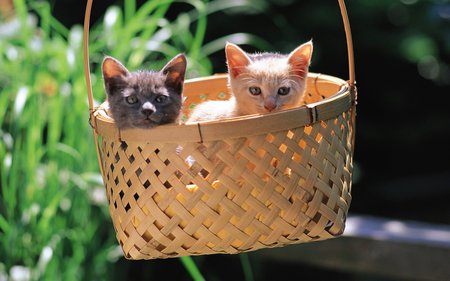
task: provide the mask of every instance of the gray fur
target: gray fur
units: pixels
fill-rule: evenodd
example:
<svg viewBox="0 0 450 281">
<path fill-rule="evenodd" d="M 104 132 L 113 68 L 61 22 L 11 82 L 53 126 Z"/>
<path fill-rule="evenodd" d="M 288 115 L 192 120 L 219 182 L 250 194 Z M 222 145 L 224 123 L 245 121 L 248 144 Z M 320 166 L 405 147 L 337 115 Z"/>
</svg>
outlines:
<svg viewBox="0 0 450 281">
<path fill-rule="evenodd" d="M 180 114 L 182 105 L 182 92 L 186 66 L 186 58 L 181 54 L 172 59 L 161 71 L 146 71 L 130 72 L 118 61 L 110 57 L 105 58 L 103 65 L 103 72 L 104 84 L 111 113 L 116 124 L 119 129 L 136 128 L 151 128 L 159 125 L 176 122 Z M 137 101 L 134 103 L 127 102 L 127 96 L 135 95 Z M 161 103 L 161 97 L 163 97 L 163 101 Z"/>
</svg>

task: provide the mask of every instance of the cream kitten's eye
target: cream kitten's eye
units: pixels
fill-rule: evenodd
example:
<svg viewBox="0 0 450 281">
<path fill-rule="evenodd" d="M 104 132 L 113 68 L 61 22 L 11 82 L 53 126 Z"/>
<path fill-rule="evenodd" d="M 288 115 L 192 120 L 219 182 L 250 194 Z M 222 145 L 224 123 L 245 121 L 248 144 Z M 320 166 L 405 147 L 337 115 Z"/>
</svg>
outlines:
<svg viewBox="0 0 450 281">
<path fill-rule="evenodd" d="M 290 92 L 290 88 L 288 87 L 280 87 L 278 90 L 278 95 L 286 95 Z"/>
<path fill-rule="evenodd" d="M 127 96 L 125 99 L 128 104 L 133 104 L 137 103 L 138 100 L 136 96 L 134 95 L 129 95 L 131 96 Z"/>
<path fill-rule="evenodd" d="M 167 97 L 168 96 L 160 95 L 156 97 L 155 100 L 157 103 L 164 103 L 162 102 L 166 101 Z"/>
<path fill-rule="evenodd" d="M 249 91 L 251 94 L 257 96 L 255 95 L 260 95 L 261 93 L 261 89 L 258 87 L 251 87 L 250 86 Z"/>
</svg>

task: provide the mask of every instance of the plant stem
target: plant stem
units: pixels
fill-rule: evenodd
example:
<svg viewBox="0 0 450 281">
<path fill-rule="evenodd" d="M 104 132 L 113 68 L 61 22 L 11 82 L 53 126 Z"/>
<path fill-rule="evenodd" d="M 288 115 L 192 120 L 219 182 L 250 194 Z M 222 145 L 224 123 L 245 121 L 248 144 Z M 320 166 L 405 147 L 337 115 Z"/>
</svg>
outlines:
<svg viewBox="0 0 450 281">
<path fill-rule="evenodd" d="M 254 281 L 254 277 L 250 261 L 247 253 L 243 253 L 239 255 L 240 257 L 241 262 L 244 274 L 245 280 L 248 281 Z"/>
<path fill-rule="evenodd" d="M 204 281 L 205 279 L 202 275 L 192 258 L 188 256 L 183 256 L 185 257 L 181 257 L 180 260 L 183 265 L 189 273 L 193 279 L 195 281 Z"/>
</svg>

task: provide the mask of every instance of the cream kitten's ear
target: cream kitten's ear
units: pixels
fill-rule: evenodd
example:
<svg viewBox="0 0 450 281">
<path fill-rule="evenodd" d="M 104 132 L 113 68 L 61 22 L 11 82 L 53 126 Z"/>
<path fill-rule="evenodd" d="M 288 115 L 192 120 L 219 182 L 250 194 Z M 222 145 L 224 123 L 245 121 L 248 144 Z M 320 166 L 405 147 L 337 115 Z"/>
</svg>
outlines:
<svg viewBox="0 0 450 281">
<path fill-rule="evenodd" d="M 310 64 L 311 59 L 313 50 L 313 45 L 312 41 L 308 41 L 298 47 L 288 55 L 288 62 L 291 66 L 291 72 L 303 79 L 305 79 L 308 73 L 308 69 Z"/>
<path fill-rule="evenodd" d="M 185 75 L 187 64 L 187 60 L 184 54 L 179 54 L 176 56 L 165 65 L 161 71 L 166 76 L 166 80 L 165 84 L 169 87 L 174 89 L 180 94 L 181 94 L 183 86 Z"/>
<path fill-rule="evenodd" d="M 239 76 L 244 70 L 246 66 L 247 66 L 251 63 L 251 59 L 248 56 L 241 48 L 234 44 L 227 42 L 225 49 L 229 73 L 230 74 L 235 78 Z"/>
<path fill-rule="evenodd" d="M 128 70 L 117 60 L 113 58 L 108 56 L 103 61 L 102 68 L 103 76 L 105 80 L 115 77 L 119 77 L 121 76 L 125 77 L 129 75 L 130 74 Z"/>
</svg>

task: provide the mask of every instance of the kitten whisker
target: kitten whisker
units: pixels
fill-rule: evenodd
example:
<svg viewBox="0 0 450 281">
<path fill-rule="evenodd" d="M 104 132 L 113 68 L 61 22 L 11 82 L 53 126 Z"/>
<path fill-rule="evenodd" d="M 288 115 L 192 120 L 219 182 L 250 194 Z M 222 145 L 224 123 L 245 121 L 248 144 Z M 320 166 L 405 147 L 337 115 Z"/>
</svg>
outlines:
<svg viewBox="0 0 450 281">
<path fill-rule="evenodd" d="M 297 79 L 302 81 L 305 80 L 305 76 L 297 75 L 291 75 L 291 77 L 293 77 L 297 78 Z"/>
<path fill-rule="evenodd" d="M 243 81 L 245 81 L 249 83 L 249 84 L 252 83 L 257 83 L 258 81 L 256 79 L 248 77 L 249 78 L 244 78 L 246 77 L 240 79 Z"/>
<path fill-rule="evenodd" d="M 295 88 L 300 88 L 300 84 L 296 81 L 292 79 L 288 79 L 289 82 L 294 85 Z"/>
</svg>

